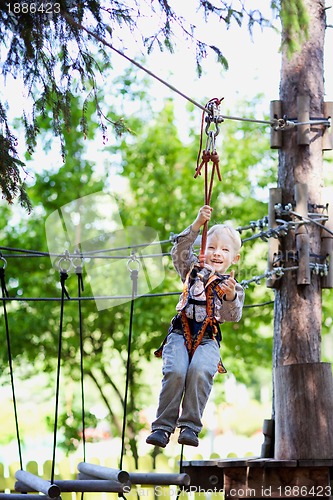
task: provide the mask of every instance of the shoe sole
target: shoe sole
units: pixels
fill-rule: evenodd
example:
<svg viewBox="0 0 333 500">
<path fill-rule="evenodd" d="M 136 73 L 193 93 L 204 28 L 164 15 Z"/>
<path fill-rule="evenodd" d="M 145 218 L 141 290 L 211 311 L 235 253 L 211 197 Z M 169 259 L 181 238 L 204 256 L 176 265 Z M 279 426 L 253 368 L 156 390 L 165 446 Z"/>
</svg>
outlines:
<svg viewBox="0 0 333 500">
<path fill-rule="evenodd" d="M 163 443 L 159 441 L 153 439 L 149 440 L 147 438 L 146 443 L 156 446 L 163 448 L 165 448 L 168 443 Z"/>
</svg>

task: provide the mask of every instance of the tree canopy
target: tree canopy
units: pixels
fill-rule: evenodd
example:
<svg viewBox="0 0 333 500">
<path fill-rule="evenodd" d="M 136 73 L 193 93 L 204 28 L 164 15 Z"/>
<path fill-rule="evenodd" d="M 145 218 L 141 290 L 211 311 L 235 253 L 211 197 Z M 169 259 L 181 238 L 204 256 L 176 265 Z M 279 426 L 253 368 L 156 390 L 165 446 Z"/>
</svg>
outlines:
<svg viewBox="0 0 333 500">
<path fill-rule="evenodd" d="M 138 0 L 110 2 L 61 0 L 52 3 L 50 11 L 46 12 L 42 4 L 28 2 L 23 4 L 11 0 L 0 5 L 0 46 L 2 53 L 2 75 L 5 80 L 10 77 L 22 79 L 27 97 L 27 108 L 22 111 L 22 120 L 25 126 L 27 150 L 31 153 L 36 145 L 36 138 L 39 132 L 38 117 L 45 115 L 47 105 L 52 109 L 52 132 L 62 139 L 62 149 L 65 156 L 64 130 L 70 127 L 71 101 L 73 96 L 82 94 L 94 102 L 102 128 L 112 121 L 116 133 L 122 133 L 126 128 L 123 120 L 114 120 L 103 112 L 97 96 L 97 76 L 104 66 L 111 63 L 110 45 L 114 44 L 123 49 L 126 41 L 118 27 L 124 27 L 135 43 L 140 40 L 148 54 L 156 47 L 160 50 L 174 51 L 179 38 L 183 43 L 192 43 L 195 63 L 200 74 L 202 60 L 209 50 L 216 54 L 218 62 L 227 67 L 228 63 L 224 55 L 222 40 L 210 45 L 196 36 L 196 27 L 182 15 L 180 7 L 172 2 L 155 0 L 148 5 Z M 31 204 L 27 196 L 24 181 L 24 163 L 18 154 L 15 134 L 9 119 L 6 99 L 3 95 L 0 102 L 0 121 L 2 125 L 0 136 L 0 186 L 4 197 L 10 204 L 18 195 L 21 204 L 31 210 Z M 224 1 L 217 5 L 213 2 L 198 1 L 197 8 L 207 22 L 211 16 L 216 16 L 224 26 L 228 27 L 235 23 L 240 26 L 246 24 L 250 32 L 255 25 L 269 26 L 272 22 L 250 1 Z M 307 20 L 304 12 L 302 0 L 282 1 L 272 0 L 270 4 L 276 15 L 280 15 L 289 34 L 290 46 L 306 33 Z M 87 134 L 86 105 L 84 100 L 80 124 L 83 134 Z M 152 20 L 141 28 L 141 21 L 148 18 Z"/>
</svg>

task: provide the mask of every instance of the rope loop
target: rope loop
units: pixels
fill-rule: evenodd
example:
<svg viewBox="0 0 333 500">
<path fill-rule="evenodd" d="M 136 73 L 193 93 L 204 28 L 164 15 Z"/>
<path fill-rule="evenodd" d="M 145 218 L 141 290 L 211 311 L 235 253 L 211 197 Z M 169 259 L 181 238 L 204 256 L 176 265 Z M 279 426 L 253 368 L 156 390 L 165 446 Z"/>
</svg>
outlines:
<svg viewBox="0 0 333 500">
<path fill-rule="evenodd" d="M 72 264 L 75 268 L 75 272 L 78 278 L 78 288 L 80 292 L 82 291 L 83 293 L 84 289 L 83 276 L 84 256 L 80 255 L 79 256 L 80 252 L 77 248 L 74 252 L 75 256 L 71 259 Z"/>
<path fill-rule="evenodd" d="M 84 264 L 84 258 L 81 253 L 78 249 L 75 249 L 74 254 L 74 255 L 71 260 L 73 266 L 74 266 L 76 274 L 82 273 L 82 271 Z M 67 254 L 68 259 L 69 258 L 69 254 Z"/>
<path fill-rule="evenodd" d="M 65 282 L 68 277 L 68 273 L 64 271 L 60 271 L 60 280 L 62 291 L 62 298 L 64 295 L 68 298 L 66 299 L 70 299 L 70 297 L 67 290 L 65 286 Z"/>
<path fill-rule="evenodd" d="M 2 292 L 3 300 L 6 296 L 8 299 L 9 295 L 6 285 L 5 278 L 5 270 L 7 263 L 6 259 L 1 255 L 0 258 L 1 263 L 2 261 L 2 267 L 0 267 L 0 280 Z"/>
<path fill-rule="evenodd" d="M 70 258 L 68 250 L 65 250 L 65 251 L 62 257 L 60 258 L 58 262 L 58 266 L 60 273 L 68 273 L 71 269 L 73 265 L 72 259 Z"/>
<path fill-rule="evenodd" d="M 1 255 L 3 254 L 0 254 L 0 264 L 1 268 L 0 266 L 1 269 L 5 269 L 7 267 L 7 263 L 6 259 Z"/>
</svg>

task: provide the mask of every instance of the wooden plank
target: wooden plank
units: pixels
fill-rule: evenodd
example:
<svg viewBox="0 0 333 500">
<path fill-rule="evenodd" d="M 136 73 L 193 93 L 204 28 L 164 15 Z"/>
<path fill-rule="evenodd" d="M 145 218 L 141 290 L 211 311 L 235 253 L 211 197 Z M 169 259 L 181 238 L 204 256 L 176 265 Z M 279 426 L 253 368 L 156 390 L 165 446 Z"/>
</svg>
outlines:
<svg viewBox="0 0 333 500">
<path fill-rule="evenodd" d="M 223 491 L 223 469 L 218 468 L 215 464 L 215 466 L 183 467 L 182 470 L 187 473 L 190 479 L 190 485 L 183 487 L 187 491 L 208 491 L 212 490 L 217 491 Z"/>
<path fill-rule="evenodd" d="M 293 467 L 289 468 L 273 468 L 230 468 L 224 469 L 224 483 L 225 499 L 250 498 L 303 498 L 310 497 L 315 498 L 320 496 L 323 498 L 327 497 L 330 492 L 330 476 L 328 467 L 298 468 Z"/>
<path fill-rule="evenodd" d="M 217 466 L 220 467 L 224 468 L 233 467 L 231 468 L 238 467 L 246 467 L 249 459 L 247 458 L 231 458 L 229 459 L 225 458 L 227 459 L 222 459 L 217 461 Z"/>
<path fill-rule="evenodd" d="M 219 459 L 215 459 L 213 460 L 199 460 L 183 461 L 182 464 L 183 467 L 189 467 L 187 466 L 196 467 L 206 467 L 217 466 Z"/>
<path fill-rule="evenodd" d="M 305 459 L 301 460 L 298 460 L 298 465 L 301 467 L 333 467 L 333 459 Z"/>
<path fill-rule="evenodd" d="M 281 460 L 269 458 L 262 458 L 258 459 L 248 460 L 248 466 L 251 467 L 283 467 L 297 467 L 298 465 L 298 461 L 296 460 Z"/>
</svg>

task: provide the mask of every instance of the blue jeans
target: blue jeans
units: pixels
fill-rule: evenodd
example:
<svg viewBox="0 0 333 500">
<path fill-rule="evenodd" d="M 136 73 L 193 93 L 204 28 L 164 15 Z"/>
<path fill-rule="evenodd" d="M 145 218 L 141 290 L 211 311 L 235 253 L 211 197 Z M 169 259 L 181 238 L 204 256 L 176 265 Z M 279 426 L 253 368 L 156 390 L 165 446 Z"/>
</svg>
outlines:
<svg viewBox="0 0 333 500">
<path fill-rule="evenodd" d="M 213 379 L 216 372 L 220 358 L 219 346 L 215 340 L 204 338 L 190 361 L 188 352 L 184 344 L 184 338 L 180 333 L 172 332 L 168 336 L 167 341 L 163 348 L 162 388 L 160 393 L 158 406 L 155 420 L 152 424 L 152 430 L 162 429 L 173 433 L 176 427 L 182 427 L 186 426 L 197 432 L 202 430 L 202 416 L 213 386 Z M 182 407 L 180 416 L 180 406 L 182 402 Z"/>
</svg>

